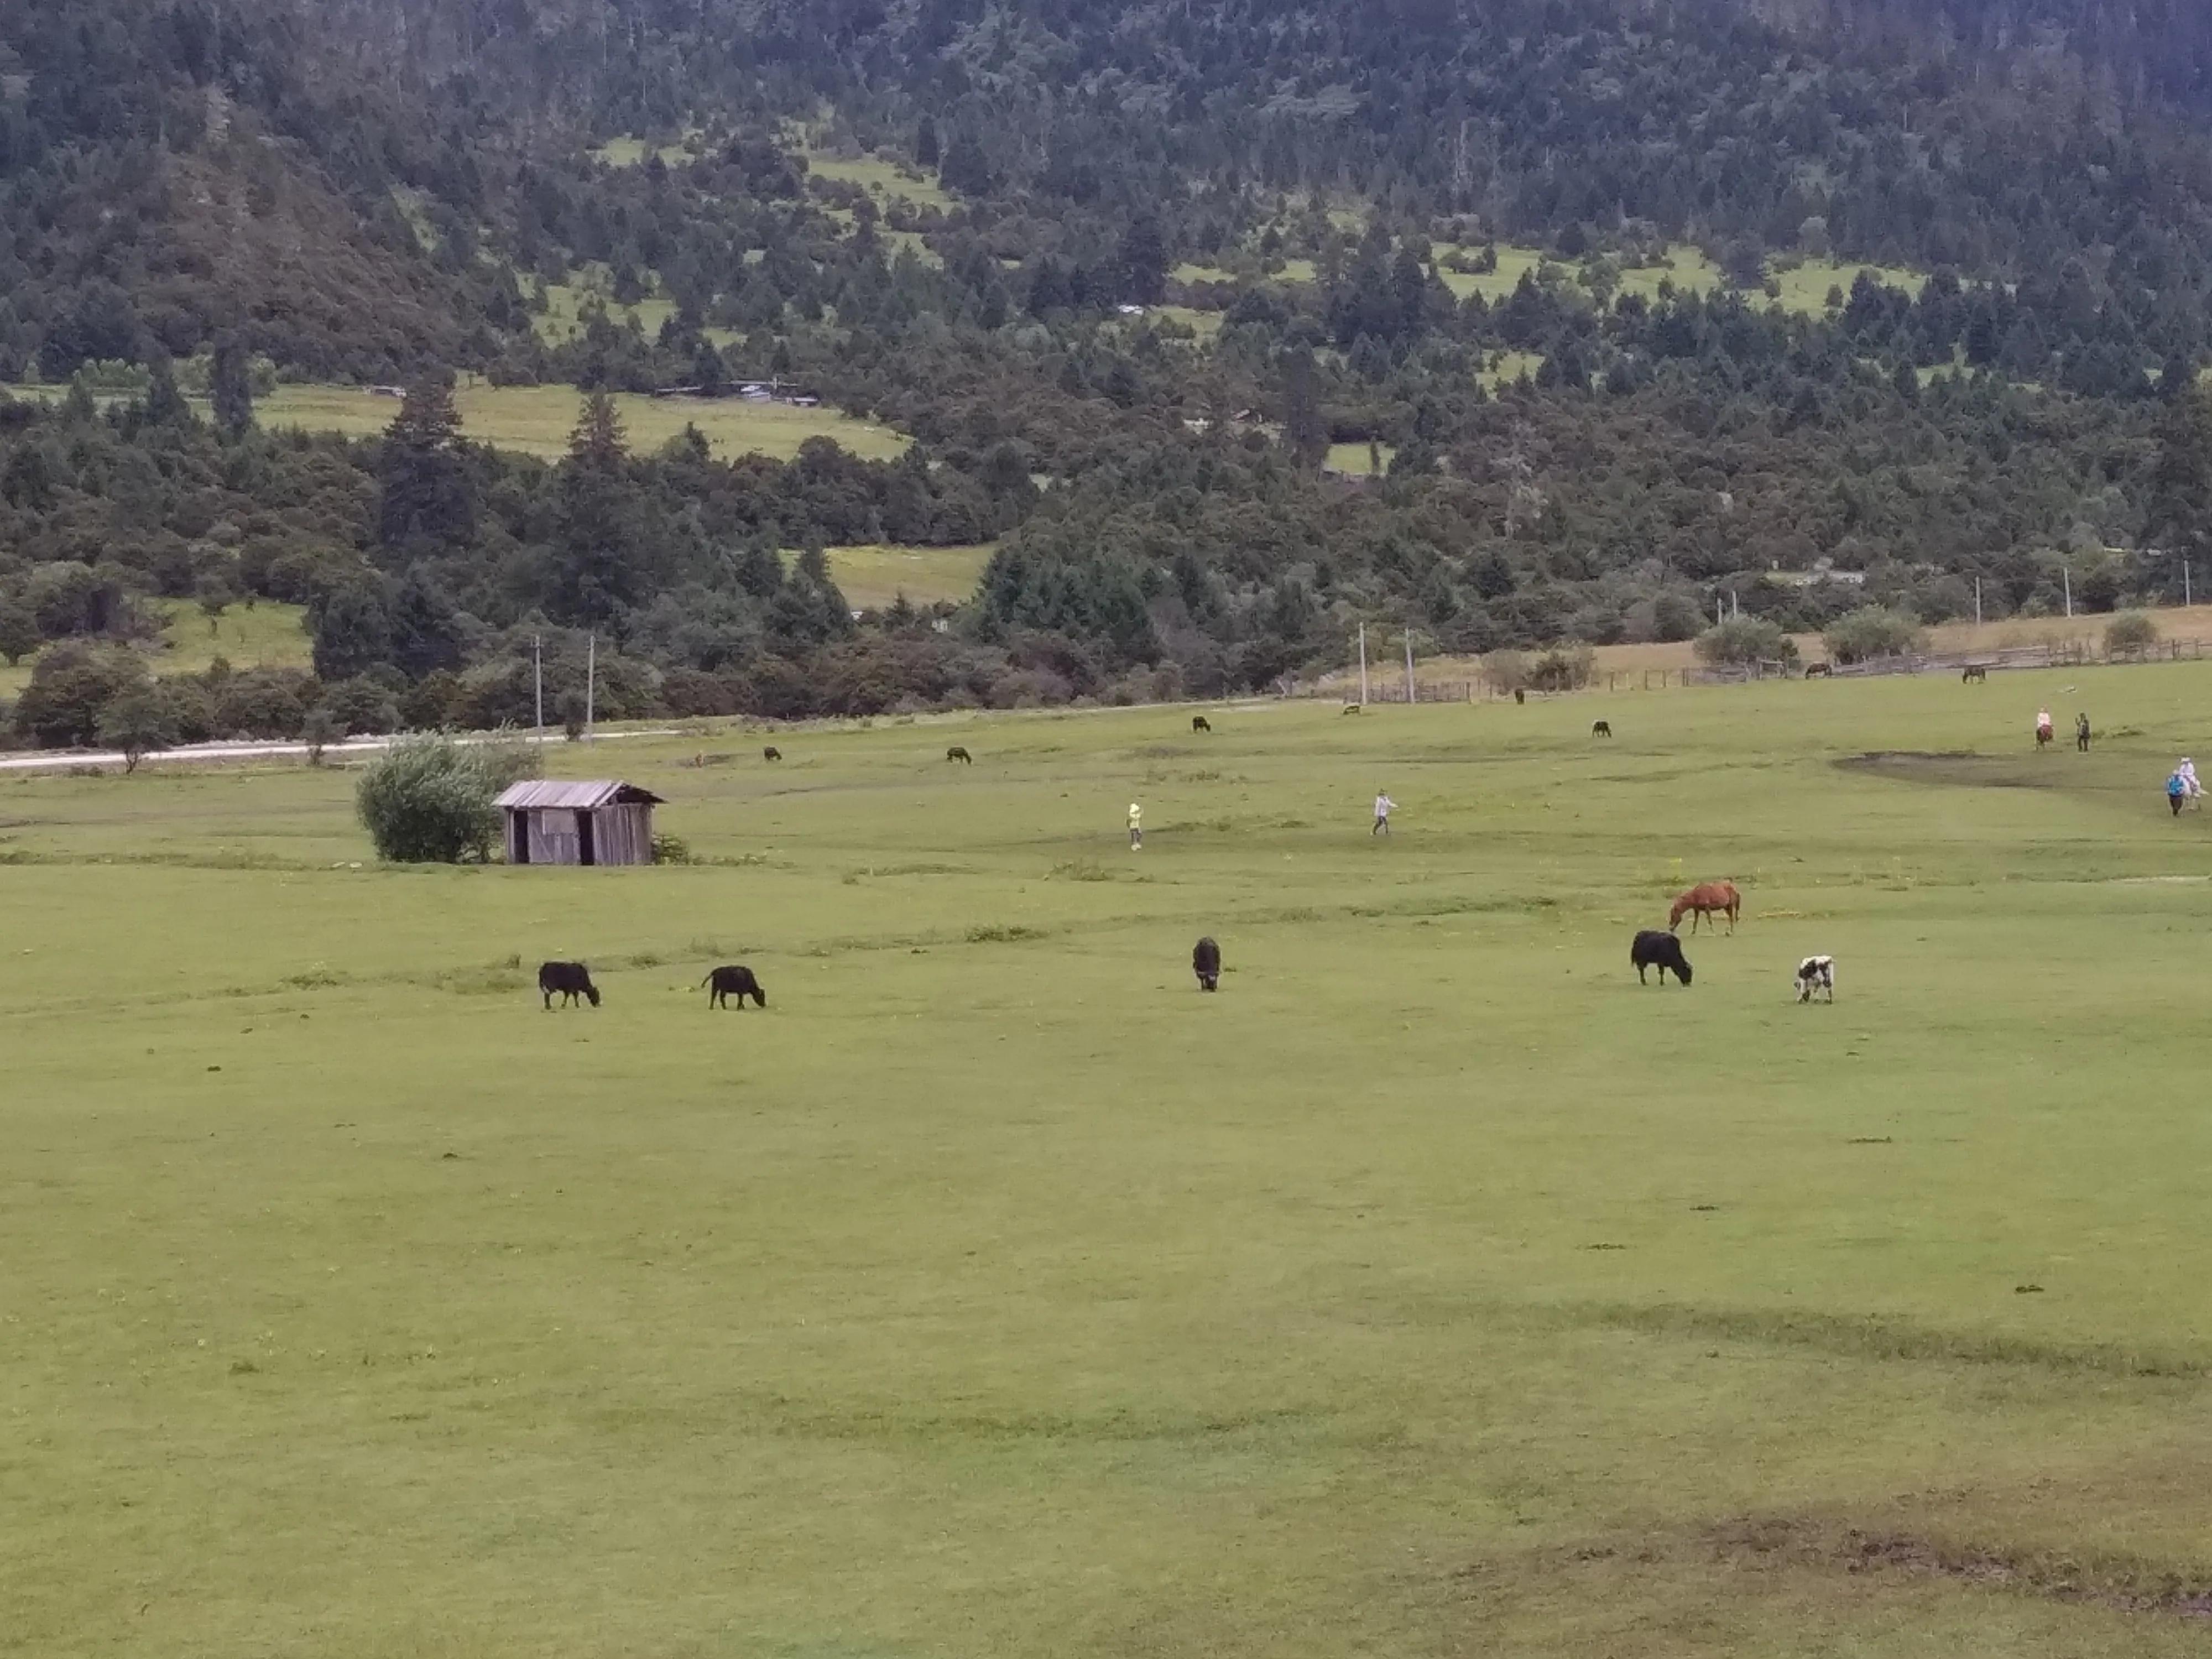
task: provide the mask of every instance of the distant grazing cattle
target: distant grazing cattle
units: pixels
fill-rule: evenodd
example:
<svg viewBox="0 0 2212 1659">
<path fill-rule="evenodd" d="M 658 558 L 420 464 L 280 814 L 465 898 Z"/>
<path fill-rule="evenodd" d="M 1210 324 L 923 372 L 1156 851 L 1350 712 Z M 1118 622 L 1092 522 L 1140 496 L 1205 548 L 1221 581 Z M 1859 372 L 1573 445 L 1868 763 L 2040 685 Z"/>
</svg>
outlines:
<svg viewBox="0 0 2212 1659">
<path fill-rule="evenodd" d="M 948 763 L 956 762 L 972 764 L 972 757 L 963 746 L 956 745 L 949 748 L 946 752 L 946 759 Z"/>
<path fill-rule="evenodd" d="M 1343 707 L 1341 713 L 1346 715 L 1356 715 L 1361 712 L 1361 705 L 1355 703 L 1347 703 Z"/>
<path fill-rule="evenodd" d="M 763 750 L 763 760 L 769 762 L 780 762 L 782 757 L 778 749 L 773 746 L 767 746 Z"/>
<path fill-rule="evenodd" d="M 1514 692 L 1514 700 L 1517 706 L 1525 704 L 1525 690 L 1516 688 Z"/>
<path fill-rule="evenodd" d="M 564 1006 L 574 1005 L 580 996 L 594 1007 L 600 1006 L 600 994 L 592 983 L 586 965 L 578 962 L 545 962 L 538 971 L 538 982 L 547 1011 L 550 1010 L 555 994 L 562 995 Z"/>
<path fill-rule="evenodd" d="M 1986 666 L 1978 665 L 1967 665 L 1962 672 L 1961 684 L 1986 683 L 1988 672 Z"/>
<path fill-rule="evenodd" d="M 1647 984 L 1646 969 L 1656 966 L 1661 975 L 1660 983 L 1663 986 L 1668 971 L 1673 971 L 1683 987 L 1692 984 L 1692 969 L 1684 955 L 1678 937 L 1668 931 L 1647 930 L 1638 932 L 1632 941 L 1631 961 L 1638 972 L 1639 983 Z"/>
<path fill-rule="evenodd" d="M 1594 723 L 1592 729 L 1592 736 L 1610 738 L 1613 734 L 1608 720 L 1601 719 Z"/>
<path fill-rule="evenodd" d="M 1718 914 L 1726 915 L 1734 933 L 1741 906 L 1741 894 L 1734 884 L 1723 881 L 1698 884 L 1678 896 L 1670 908 L 1669 930 L 1675 928 L 1686 913 L 1692 915 L 1693 934 L 1699 922 Z"/>
<path fill-rule="evenodd" d="M 1217 989 L 1221 970 L 1220 951 L 1215 940 L 1210 937 L 1202 937 L 1194 947 L 1192 960 L 1194 970 L 1202 990 L 1211 993 Z"/>
<path fill-rule="evenodd" d="M 1206 717 L 1203 715 L 1193 716 L 1191 730 L 1194 732 L 1211 732 L 1212 728 Z"/>
<path fill-rule="evenodd" d="M 1831 664 L 1823 662 L 1808 665 L 1804 671 L 1804 678 L 1829 678 L 1832 672 Z"/>
<path fill-rule="evenodd" d="M 702 984 L 710 988 L 709 1007 L 727 1007 L 727 999 L 733 994 L 737 999 L 737 1005 L 741 1012 L 747 996 L 752 997 L 759 1007 L 765 1008 L 765 994 L 752 969 L 744 965 L 726 965 L 714 968 Z"/>
<path fill-rule="evenodd" d="M 1809 1003 L 1816 991 L 1823 992 L 1826 1001 L 1832 1003 L 1834 994 L 1834 961 L 1832 956 L 1818 955 L 1805 957 L 1797 967 L 1795 980 L 1800 1003 Z"/>
</svg>

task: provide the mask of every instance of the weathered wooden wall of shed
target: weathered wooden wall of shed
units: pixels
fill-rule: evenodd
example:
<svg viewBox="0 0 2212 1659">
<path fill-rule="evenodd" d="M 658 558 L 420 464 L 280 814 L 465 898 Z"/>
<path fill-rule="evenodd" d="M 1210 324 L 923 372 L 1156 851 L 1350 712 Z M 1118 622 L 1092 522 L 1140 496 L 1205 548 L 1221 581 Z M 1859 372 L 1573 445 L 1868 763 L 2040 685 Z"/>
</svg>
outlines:
<svg viewBox="0 0 2212 1659">
<path fill-rule="evenodd" d="M 653 861 L 651 805 L 642 803 L 616 803 L 599 809 L 594 816 L 596 862 L 602 865 L 648 865 Z"/>
<path fill-rule="evenodd" d="M 530 864 L 575 866 L 581 862 L 581 848 L 577 811 L 562 808 L 529 810 L 525 815 L 529 821 Z"/>
</svg>

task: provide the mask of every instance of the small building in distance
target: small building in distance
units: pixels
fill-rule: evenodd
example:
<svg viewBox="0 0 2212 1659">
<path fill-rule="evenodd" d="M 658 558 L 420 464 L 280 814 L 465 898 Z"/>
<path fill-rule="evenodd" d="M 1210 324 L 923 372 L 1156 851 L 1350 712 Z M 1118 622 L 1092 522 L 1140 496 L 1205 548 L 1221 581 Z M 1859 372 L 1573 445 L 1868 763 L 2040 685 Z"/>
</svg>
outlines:
<svg viewBox="0 0 2212 1659">
<path fill-rule="evenodd" d="M 662 799 L 650 792 L 618 781 L 532 781 L 514 784 L 499 796 L 495 803 L 503 813 L 505 854 L 508 864 L 574 866 L 651 865 L 654 860 L 652 811 Z"/>
</svg>

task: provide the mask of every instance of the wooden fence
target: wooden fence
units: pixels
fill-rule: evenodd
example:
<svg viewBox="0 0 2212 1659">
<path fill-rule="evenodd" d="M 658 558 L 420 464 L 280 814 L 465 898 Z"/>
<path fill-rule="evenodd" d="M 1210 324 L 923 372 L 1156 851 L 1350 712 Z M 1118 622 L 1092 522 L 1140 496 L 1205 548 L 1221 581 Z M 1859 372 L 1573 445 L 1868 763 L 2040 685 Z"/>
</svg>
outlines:
<svg viewBox="0 0 2212 1659">
<path fill-rule="evenodd" d="M 1582 690 L 1613 693 L 1797 678 L 1862 678 L 1924 673 L 1960 674 L 1972 668 L 1987 672 L 2203 659 L 2212 652 L 2212 641 L 2197 638 L 2163 639 L 2141 647 L 2105 653 L 2081 639 L 1978 651 L 1913 653 L 1875 659 L 1850 665 L 1814 665 L 1811 676 L 1804 667 L 1779 662 L 1598 671 Z M 1474 678 L 1418 682 L 1413 700 L 1424 703 L 1468 702 L 1509 698 L 1512 691 L 1486 673 Z M 1357 700 L 1342 684 L 1285 681 L 1278 689 L 1284 696 Z M 1371 683 L 1367 702 L 1403 705 L 1409 701 L 1407 684 L 1401 679 Z M 1528 696 L 1559 695 L 1553 690 L 1528 688 Z"/>
</svg>

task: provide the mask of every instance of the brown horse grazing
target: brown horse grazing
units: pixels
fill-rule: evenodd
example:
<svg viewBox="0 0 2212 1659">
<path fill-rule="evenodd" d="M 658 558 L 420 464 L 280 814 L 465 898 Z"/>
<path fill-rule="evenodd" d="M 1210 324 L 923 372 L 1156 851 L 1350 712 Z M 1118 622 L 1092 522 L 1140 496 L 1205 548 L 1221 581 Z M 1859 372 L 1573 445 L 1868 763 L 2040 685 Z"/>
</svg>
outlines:
<svg viewBox="0 0 2212 1659">
<path fill-rule="evenodd" d="M 1681 895 L 1674 902 L 1669 916 L 1669 930 L 1675 930 L 1685 914 L 1692 915 L 1693 935 L 1697 930 L 1698 921 L 1720 913 L 1728 915 L 1730 933 L 1734 933 L 1741 908 L 1741 894 L 1734 884 L 1724 881 L 1698 884 Z"/>
</svg>

